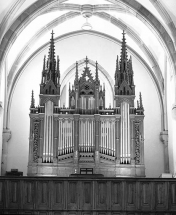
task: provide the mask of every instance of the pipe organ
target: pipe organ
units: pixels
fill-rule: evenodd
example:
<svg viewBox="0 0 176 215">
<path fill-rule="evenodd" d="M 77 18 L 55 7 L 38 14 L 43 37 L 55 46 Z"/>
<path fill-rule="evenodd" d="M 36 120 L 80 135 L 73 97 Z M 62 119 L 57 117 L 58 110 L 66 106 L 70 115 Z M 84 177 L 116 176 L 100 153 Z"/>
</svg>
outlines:
<svg viewBox="0 0 176 215">
<path fill-rule="evenodd" d="M 125 33 L 123 32 L 122 46 L 120 60 L 117 57 L 115 74 L 114 97 L 114 107 L 110 108 L 105 108 L 105 87 L 100 84 L 98 72 L 98 63 L 96 62 L 94 76 L 89 68 L 89 59 L 85 57 L 85 66 L 81 74 L 78 73 L 78 63 L 75 64 L 75 79 L 71 89 L 69 84 L 69 107 L 60 107 L 60 70 L 59 66 L 60 62 L 59 57 L 55 58 L 55 48 L 53 35 L 52 31 L 48 59 L 44 56 L 42 75 L 40 87 L 40 102 L 39 106 L 35 107 L 34 93 L 32 92 L 30 111 L 30 126 L 29 149 L 28 176 L 68 176 L 71 174 L 79 174 L 83 168 L 92 168 L 94 173 L 101 174 L 112 177 L 145 177 L 144 154 L 144 131 L 143 127 L 144 111 L 141 93 L 137 102 L 137 107 L 134 106 L 135 94 L 135 89 L 132 64 L 132 58 L 128 59 L 126 46 Z"/>
</svg>

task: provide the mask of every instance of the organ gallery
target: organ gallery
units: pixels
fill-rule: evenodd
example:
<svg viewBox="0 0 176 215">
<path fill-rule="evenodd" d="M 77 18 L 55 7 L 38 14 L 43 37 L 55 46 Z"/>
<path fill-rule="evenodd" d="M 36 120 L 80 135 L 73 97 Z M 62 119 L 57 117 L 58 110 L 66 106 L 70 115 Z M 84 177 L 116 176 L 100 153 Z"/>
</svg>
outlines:
<svg viewBox="0 0 176 215">
<path fill-rule="evenodd" d="M 145 177 L 144 154 L 144 131 L 143 126 L 144 114 L 144 110 L 141 93 L 139 95 L 139 99 L 135 106 L 135 94 L 134 75 L 132 63 L 132 58 L 128 57 L 125 36 L 125 31 L 123 34 L 120 57 L 117 56 L 114 79 L 114 102 L 113 107 L 107 108 L 105 104 L 106 96 L 106 86 L 102 83 L 100 83 L 98 62 L 96 62 L 94 72 L 89 69 L 89 58 L 85 57 L 84 68 L 80 74 L 77 61 L 75 64 L 75 77 L 73 85 L 70 85 L 68 95 L 69 107 L 60 106 L 60 87 L 60 61 L 58 56 L 55 56 L 55 47 L 53 33 L 52 31 L 49 50 L 48 57 L 44 57 L 39 97 L 40 98 L 39 105 L 36 107 L 33 90 L 32 93 L 30 112 L 30 126 L 29 149 L 28 176 L 68 176 L 72 174 L 78 174 L 85 173 L 89 170 L 91 174 L 101 174 L 107 177 L 120 177 L 124 176 L 131 177 Z"/>
</svg>

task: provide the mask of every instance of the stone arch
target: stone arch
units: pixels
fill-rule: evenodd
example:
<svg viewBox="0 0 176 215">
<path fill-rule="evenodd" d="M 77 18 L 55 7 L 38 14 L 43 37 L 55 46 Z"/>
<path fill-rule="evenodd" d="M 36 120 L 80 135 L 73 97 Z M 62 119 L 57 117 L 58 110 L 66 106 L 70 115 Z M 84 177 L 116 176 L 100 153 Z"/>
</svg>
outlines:
<svg viewBox="0 0 176 215">
<path fill-rule="evenodd" d="M 173 65 L 176 72 L 175 58 L 174 54 L 175 50 L 173 42 L 171 38 L 160 22 L 145 8 L 139 3 L 137 2 L 125 0 L 118 1 L 121 5 L 126 6 L 126 5 L 129 7 L 126 7 L 126 11 L 131 13 L 135 15 L 136 17 L 140 19 L 148 25 L 148 27 L 153 29 L 153 30 L 159 38 L 163 41 L 167 49 L 170 54 L 172 64 Z M 21 29 L 22 24 L 26 24 L 31 21 L 30 20 L 35 18 L 38 15 L 45 11 L 46 8 L 56 3 L 56 0 L 52 0 L 43 2 L 39 0 L 24 11 L 13 24 L 10 28 L 6 33 L 2 41 L 2 47 L 0 51 L 0 60 L 2 61 L 5 56 L 6 53 L 15 38 L 19 33 Z M 81 7 L 70 4 L 66 5 L 67 4 L 59 4 L 59 6 L 67 8 L 74 10 L 81 10 Z M 116 10 L 116 5 L 112 5 L 103 7 L 103 10 Z M 114 1 L 110 1 L 108 2 L 114 3 Z M 102 5 L 101 5 L 99 9 L 102 9 Z M 61 1 L 59 3 L 65 2 L 60 0 Z"/>
</svg>

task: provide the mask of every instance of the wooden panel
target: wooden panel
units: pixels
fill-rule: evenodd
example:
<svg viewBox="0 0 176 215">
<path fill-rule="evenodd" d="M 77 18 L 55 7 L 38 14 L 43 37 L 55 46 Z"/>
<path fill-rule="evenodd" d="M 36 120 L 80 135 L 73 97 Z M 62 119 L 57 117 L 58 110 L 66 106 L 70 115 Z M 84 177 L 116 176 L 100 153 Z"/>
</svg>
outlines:
<svg viewBox="0 0 176 215">
<path fill-rule="evenodd" d="M 41 209 L 49 209 L 49 182 L 47 181 L 39 181 L 37 187 L 37 192 L 38 208 Z"/>
<path fill-rule="evenodd" d="M 122 182 L 112 182 L 111 185 L 111 202 L 112 206 L 111 206 L 113 210 L 121 210 L 122 208 L 123 193 L 122 186 Z"/>
<path fill-rule="evenodd" d="M 125 196 L 126 206 L 127 210 L 135 210 L 136 208 L 136 183 L 134 182 L 127 182 L 126 185 L 125 191 L 126 191 L 125 195 L 126 197 Z"/>
<path fill-rule="evenodd" d="M 34 186 L 34 181 L 24 181 L 23 184 L 23 199 L 22 197 L 23 203 L 23 208 L 26 209 L 33 209 L 34 207 L 34 203 L 36 199 L 35 200 L 34 189 L 35 189 Z"/>
<path fill-rule="evenodd" d="M 20 197 L 19 182 L 20 181 L 14 180 L 12 181 L 8 181 L 7 184 L 8 195 L 6 196 L 8 197 L 7 200 L 7 206 L 8 204 L 7 208 L 15 209 L 19 208 Z"/>
<path fill-rule="evenodd" d="M 176 210 L 176 183 L 172 183 L 174 182 L 170 183 L 169 190 L 170 191 L 169 194 L 170 194 L 169 197 L 169 206 L 171 210 Z"/>
<path fill-rule="evenodd" d="M 97 200 L 96 198 L 97 205 L 97 209 L 101 209 L 105 210 L 107 207 L 107 182 L 101 181 L 99 182 L 97 182 L 97 188 L 96 186 L 97 194 Z"/>
<path fill-rule="evenodd" d="M 3 181 L 0 181 L 0 208 L 2 208 L 6 205 L 4 205 L 4 200 L 3 195 L 4 197 L 3 192 L 4 194 L 4 188 L 3 190 L 4 186 L 5 186 Z"/>
<path fill-rule="evenodd" d="M 168 200 L 167 185 L 165 182 L 157 182 L 155 185 L 155 206 L 157 210 L 167 210 L 168 208 Z"/>
<path fill-rule="evenodd" d="M 82 207 L 79 207 L 85 210 L 90 210 L 92 207 L 93 194 L 92 187 L 92 182 L 88 181 L 86 182 L 82 182 L 82 186 L 80 191 L 82 191 L 81 193 L 80 206 Z"/>
<path fill-rule="evenodd" d="M 148 182 L 143 183 L 143 181 L 140 185 L 140 206 L 143 211 L 152 209 L 152 200 L 153 202 L 152 193 L 152 184 Z"/>
<path fill-rule="evenodd" d="M 5 205 L 0 210 L 0 214 L 31 214 L 64 215 L 68 214 L 77 215 L 87 215 L 91 214 L 98 215 L 98 214 L 105 215 L 133 215 L 131 214 L 140 215 L 154 215 L 158 214 L 170 215 L 176 214 L 176 183 L 175 179 L 171 180 L 155 179 L 120 179 L 104 178 L 100 179 L 60 178 L 37 178 L 22 177 L 18 178 L 0 179 L 0 203 Z"/>
<path fill-rule="evenodd" d="M 64 182 L 62 181 L 54 181 L 52 185 L 52 197 L 51 195 L 52 202 L 51 200 L 52 204 L 52 208 L 55 209 L 63 210 L 64 208 Z"/>
<path fill-rule="evenodd" d="M 67 193 L 68 199 L 68 209 L 74 210 L 72 209 L 77 209 L 78 205 L 77 206 L 78 201 L 78 197 L 77 193 L 78 191 L 78 187 L 77 182 L 73 181 L 69 181 L 68 184 L 68 195 Z"/>
</svg>

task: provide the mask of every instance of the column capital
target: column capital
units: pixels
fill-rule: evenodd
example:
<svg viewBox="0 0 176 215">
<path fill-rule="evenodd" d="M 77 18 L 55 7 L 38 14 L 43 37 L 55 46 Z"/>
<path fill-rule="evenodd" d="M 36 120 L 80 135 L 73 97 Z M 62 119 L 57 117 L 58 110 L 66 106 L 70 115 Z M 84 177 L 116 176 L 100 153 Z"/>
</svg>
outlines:
<svg viewBox="0 0 176 215">
<path fill-rule="evenodd" d="M 8 142 L 11 138 L 11 131 L 8 129 L 4 129 L 3 132 L 3 142 Z"/>
<path fill-rule="evenodd" d="M 163 143 L 167 143 L 168 141 L 168 130 L 160 132 L 160 138 Z"/>
</svg>

